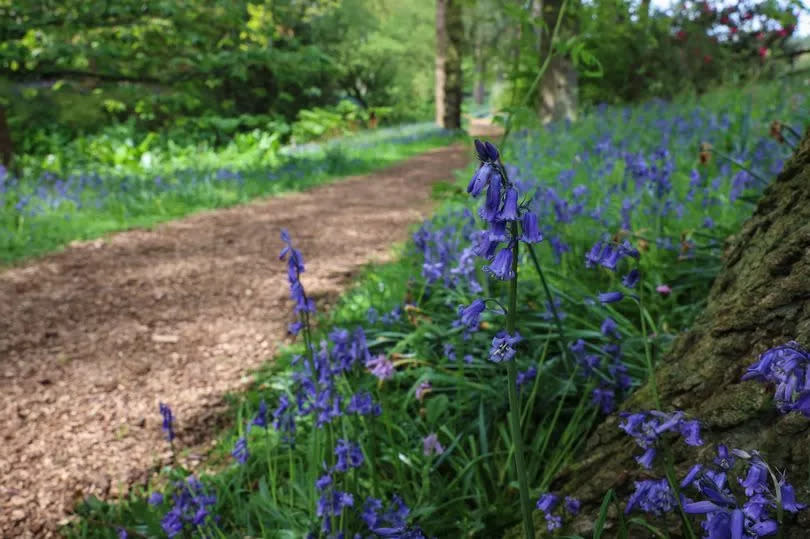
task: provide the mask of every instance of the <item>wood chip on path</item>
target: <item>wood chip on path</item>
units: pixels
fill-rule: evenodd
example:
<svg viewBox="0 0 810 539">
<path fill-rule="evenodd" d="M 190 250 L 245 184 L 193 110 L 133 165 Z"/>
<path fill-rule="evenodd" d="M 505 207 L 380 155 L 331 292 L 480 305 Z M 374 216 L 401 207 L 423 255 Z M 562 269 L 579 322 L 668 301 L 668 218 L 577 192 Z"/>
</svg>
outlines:
<svg viewBox="0 0 810 539">
<path fill-rule="evenodd" d="M 392 244 L 407 239 L 408 226 L 430 215 L 430 184 L 451 178 L 453 170 L 466 166 L 472 155 L 466 146 L 455 145 L 434 150 L 377 173 L 346 179 L 304 192 L 282 195 L 232 208 L 201 213 L 148 230 L 124 231 L 105 240 L 73 244 L 65 250 L 0 273 L 0 537 L 50 537 L 83 496 L 94 495 L 111 500 L 145 478 L 155 465 L 167 462 L 168 448 L 162 436 L 158 402 L 170 403 L 178 421 L 178 446 L 204 448 L 222 419 L 224 393 L 242 387 L 250 372 L 270 357 L 285 336 L 292 314 L 284 264 L 278 260 L 280 228 L 287 227 L 308 266 L 302 280 L 322 310 L 367 262 L 388 260 Z"/>
</svg>

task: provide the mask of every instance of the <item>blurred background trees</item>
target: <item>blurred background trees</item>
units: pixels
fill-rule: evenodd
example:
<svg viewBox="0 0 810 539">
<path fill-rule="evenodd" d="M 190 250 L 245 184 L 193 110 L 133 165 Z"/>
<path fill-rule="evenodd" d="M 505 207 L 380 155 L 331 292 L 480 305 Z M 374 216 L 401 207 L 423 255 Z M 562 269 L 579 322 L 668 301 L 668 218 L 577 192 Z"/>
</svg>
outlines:
<svg viewBox="0 0 810 539">
<path fill-rule="evenodd" d="M 0 0 L 0 156 L 7 164 L 13 152 L 43 156 L 74 138 L 112 130 L 138 139 L 153 133 L 176 140 L 223 144 L 237 133 L 261 129 L 301 143 L 368 126 L 371 113 L 381 125 L 434 119 L 450 128 L 460 125 L 462 106 L 473 116 L 514 109 L 525 121 L 572 119 L 578 107 L 704 92 L 713 85 L 776 76 L 802 69 L 801 58 L 792 53 L 809 45 L 794 36 L 801 4 L 798 0 L 745 0 L 727 3 L 679 1 L 664 11 L 644 0 L 569 0 L 555 44 L 549 39 L 563 0 L 215 0 L 207 3 L 176 0 Z M 529 106 L 514 108 L 536 77 L 549 50 L 555 53 Z M 443 77 L 437 92 L 435 76 Z"/>
</svg>

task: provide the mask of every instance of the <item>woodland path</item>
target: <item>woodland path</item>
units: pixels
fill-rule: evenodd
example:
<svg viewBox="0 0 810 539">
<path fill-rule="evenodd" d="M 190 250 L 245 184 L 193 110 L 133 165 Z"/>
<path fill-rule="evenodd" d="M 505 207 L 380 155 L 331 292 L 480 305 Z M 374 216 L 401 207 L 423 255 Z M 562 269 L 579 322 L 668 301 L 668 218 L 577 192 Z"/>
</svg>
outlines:
<svg viewBox="0 0 810 539">
<path fill-rule="evenodd" d="M 406 239 L 409 225 L 428 217 L 431 208 L 430 185 L 451 178 L 454 170 L 466 166 L 474 157 L 467 144 L 436 149 L 387 169 L 297 193 L 282 195 L 237 207 L 201 213 L 148 230 L 134 230 L 71 246 L 67 250 L 0 272 L 0 520 L 0 538 L 51 537 L 80 499 L 91 494 L 113 500 L 169 458 L 168 448 L 162 434 L 158 402 L 170 403 L 178 421 L 178 449 L 191 449 L 183 464 L 193 465 L 213 442 L 207 438 L 226 419 L 223 395 L 250 382 L 250 372 L 261 365 L 286 338 L 286 328 L 292 317 L 284 264 L 278 260 L 280 228 L 288 228 L 308 267 L 302 281 L 323 310 L 367 263 L 389 259 L 392 244 Z"/>
</svg>

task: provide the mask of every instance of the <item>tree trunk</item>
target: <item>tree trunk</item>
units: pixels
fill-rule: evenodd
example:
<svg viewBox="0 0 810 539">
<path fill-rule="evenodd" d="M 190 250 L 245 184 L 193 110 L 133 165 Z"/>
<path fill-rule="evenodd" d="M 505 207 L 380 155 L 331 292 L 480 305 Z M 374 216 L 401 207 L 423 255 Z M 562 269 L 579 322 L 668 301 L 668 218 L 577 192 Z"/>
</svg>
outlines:
<svg viewBox="0 0 810 539">
<path fill-rule="evenodd" d="M 460 129 L 462 92 L 461 65 L 461 57 L 464 33 L 462 15 L 461 0 L 437 0 L 436 29 L 436 121 L 439 125 L 448 129 Z"/>
<path fill-rule="evenodd" d="M 483 47 L 481 43 L 480 35 L 475 47 L 475 73 L 476 79 L 474 87 L 474 102 L 478 105 L 484 105 L 486 89 L 485 80 L 485 57 Z"/>
<path fill-rule="evenodd" d="M 453 0 L 436 0 L 436 45 L 435 68 L 435 121 L 440 126 L 444 126 L 445 106 L 445 82 L 446 78 L 445 74 L 447 51 L 447 40 L 446 19 L 447 3 Z"/>
<path fill-rule="evenodd" d="M 577 94 L 577 74 L 571 62 L 565 57 L 555 55 L 550 62 L 538 87 L 537 108 L 542 124 L 565 119 L 574 120 L 576 116 Z M 542 12 L 543 28 L 539 31 L 538 56 L 539 65 L 543 64 L 552 47 L 551 38 L 562 4 L 561 0 L 535 0 L 533 10 L 537 16 L 538 10 Z"/>
<path fill-rule="evenodd" d="M 6 118 L 6 111 L 4 107 L 0 106 L 0 162 L 6 169 L 10 168 L 13 155 L 13 146 L 9 129 Z"/>
<path fill-rule="evenodd" d="M 768 463 L 786 472 L 800 502 L 810 501 L 807 476 L 810 459 L 810 420 L 798 414 L 778 414 L 773 402 L 774 388 L 755 381 L 740 381 L 745 370 L 767 349 L 793 339 L 805 346 L 810 345 L 810 128 L 792 158 L 762 196 L 752 217 L 747 220 L 739 234 L 728 240 L 724 266 L 713 285 L 706 308 L 690 331 L 679 336 L 657 370 L 656 379 L 664 411 L 682 410 L 703 422 L 703 438 L 706 443 L 701 449 L 700 462 L 710 461 L 715 443 L 723 443 L 732 448 L 760 450 Z M 607 418 L 590 437 L 580 459 L 554 480 L 553 490 L 582 499 L 583 509 L 569 530 L 589 538 L 602 496 L 611 488 L 617 492 L 623 510 L 635 480 L 663 475 L 644 473 L 632 456 L 640 454 L 637 445 L 618 428 L 618 413 Z M 807 538 L 810 527 L 810 509 L 793 518 L 789 513 L 783 530 L 785 538 Z M 634 412 L 654 409 L 649 383 L 622 405 L 622 411 Z M 681 479 L 698 455 L 679 442 L 673 446 L 677 479 Z M 544 530 L 544 522 L 537 511 L 536 529 Z M 615 530 L 615 509 L 607 522 Z M 519 528 L 510 535 L 519 536 Z"/>
</svg>

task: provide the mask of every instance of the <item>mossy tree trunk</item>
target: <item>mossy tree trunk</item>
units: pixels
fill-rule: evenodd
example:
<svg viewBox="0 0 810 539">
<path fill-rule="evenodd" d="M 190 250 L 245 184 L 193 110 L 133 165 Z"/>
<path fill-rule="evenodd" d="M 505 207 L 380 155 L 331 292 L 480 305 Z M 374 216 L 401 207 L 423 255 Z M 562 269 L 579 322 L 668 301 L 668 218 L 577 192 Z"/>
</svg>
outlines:
<svg viewBox="0 0 810 539">
<path fill-rule="evenodd" d="M 461 0 L 437 0 L 436 23 L 436 65 L 435 76 L 436 124 L 449 129 L 459 129 L 461 124 L 462 80 L 461 54 L 464 36 Z"/>
<path fill-rule="evenodd" d="M 771 465 L 786 471 L 800 501 L 810 502 L 810 420 L 796 413 L 780 415 L 773 404 L 774 388 L 754 381 L 741 382 L 742 375 L 764 350 L 791 340 L 810 346 L 810 129 L 791 160 L 763 194 L 753 214 L 727 244 L 724 267 L 713 284 L 706 308 L 690 331 L 678 336 L 669 352 L 660 361 L 655 375 L 664 411 L 681 410 L 703 422 L 705 445 L 696 451 L 679 442 L 673 446 L 677 477 L 681 479 L 694 461 L 708 462 L 718 442 L 730 447 L 760 450 Z M 551 490 L 582 499 L 583 509 L 568 531 L 590 537 L 602 497 L 613 488 L 621 501 L 622 511 L 636 480 L 663 477 L 662 473 L 644 472 L 633 458 L 641 452 L 630 438 L 618 429 L 619 414 L 611 415 L 593 432 L 578 460 L 555 479 Z M 622 405 L 621 410 L 631 412 L 655 409 L 649 382 Z M 785 538 L 807 538 L 810 528 L 810 509 L 785 523 Z M 545 523 L 540 512 L 535 513 L 537 530 L 545 533 Z M 608 524 L 615 530 L 616 510 L 611 511 Z M 673 536 L 679 537 L 677 525 L 672 527 Z M 615 537 L 615 531 L 608 531 L 603 537 Z M 520 536 L 518 527 L 509 536 Z"/>
</svg>

